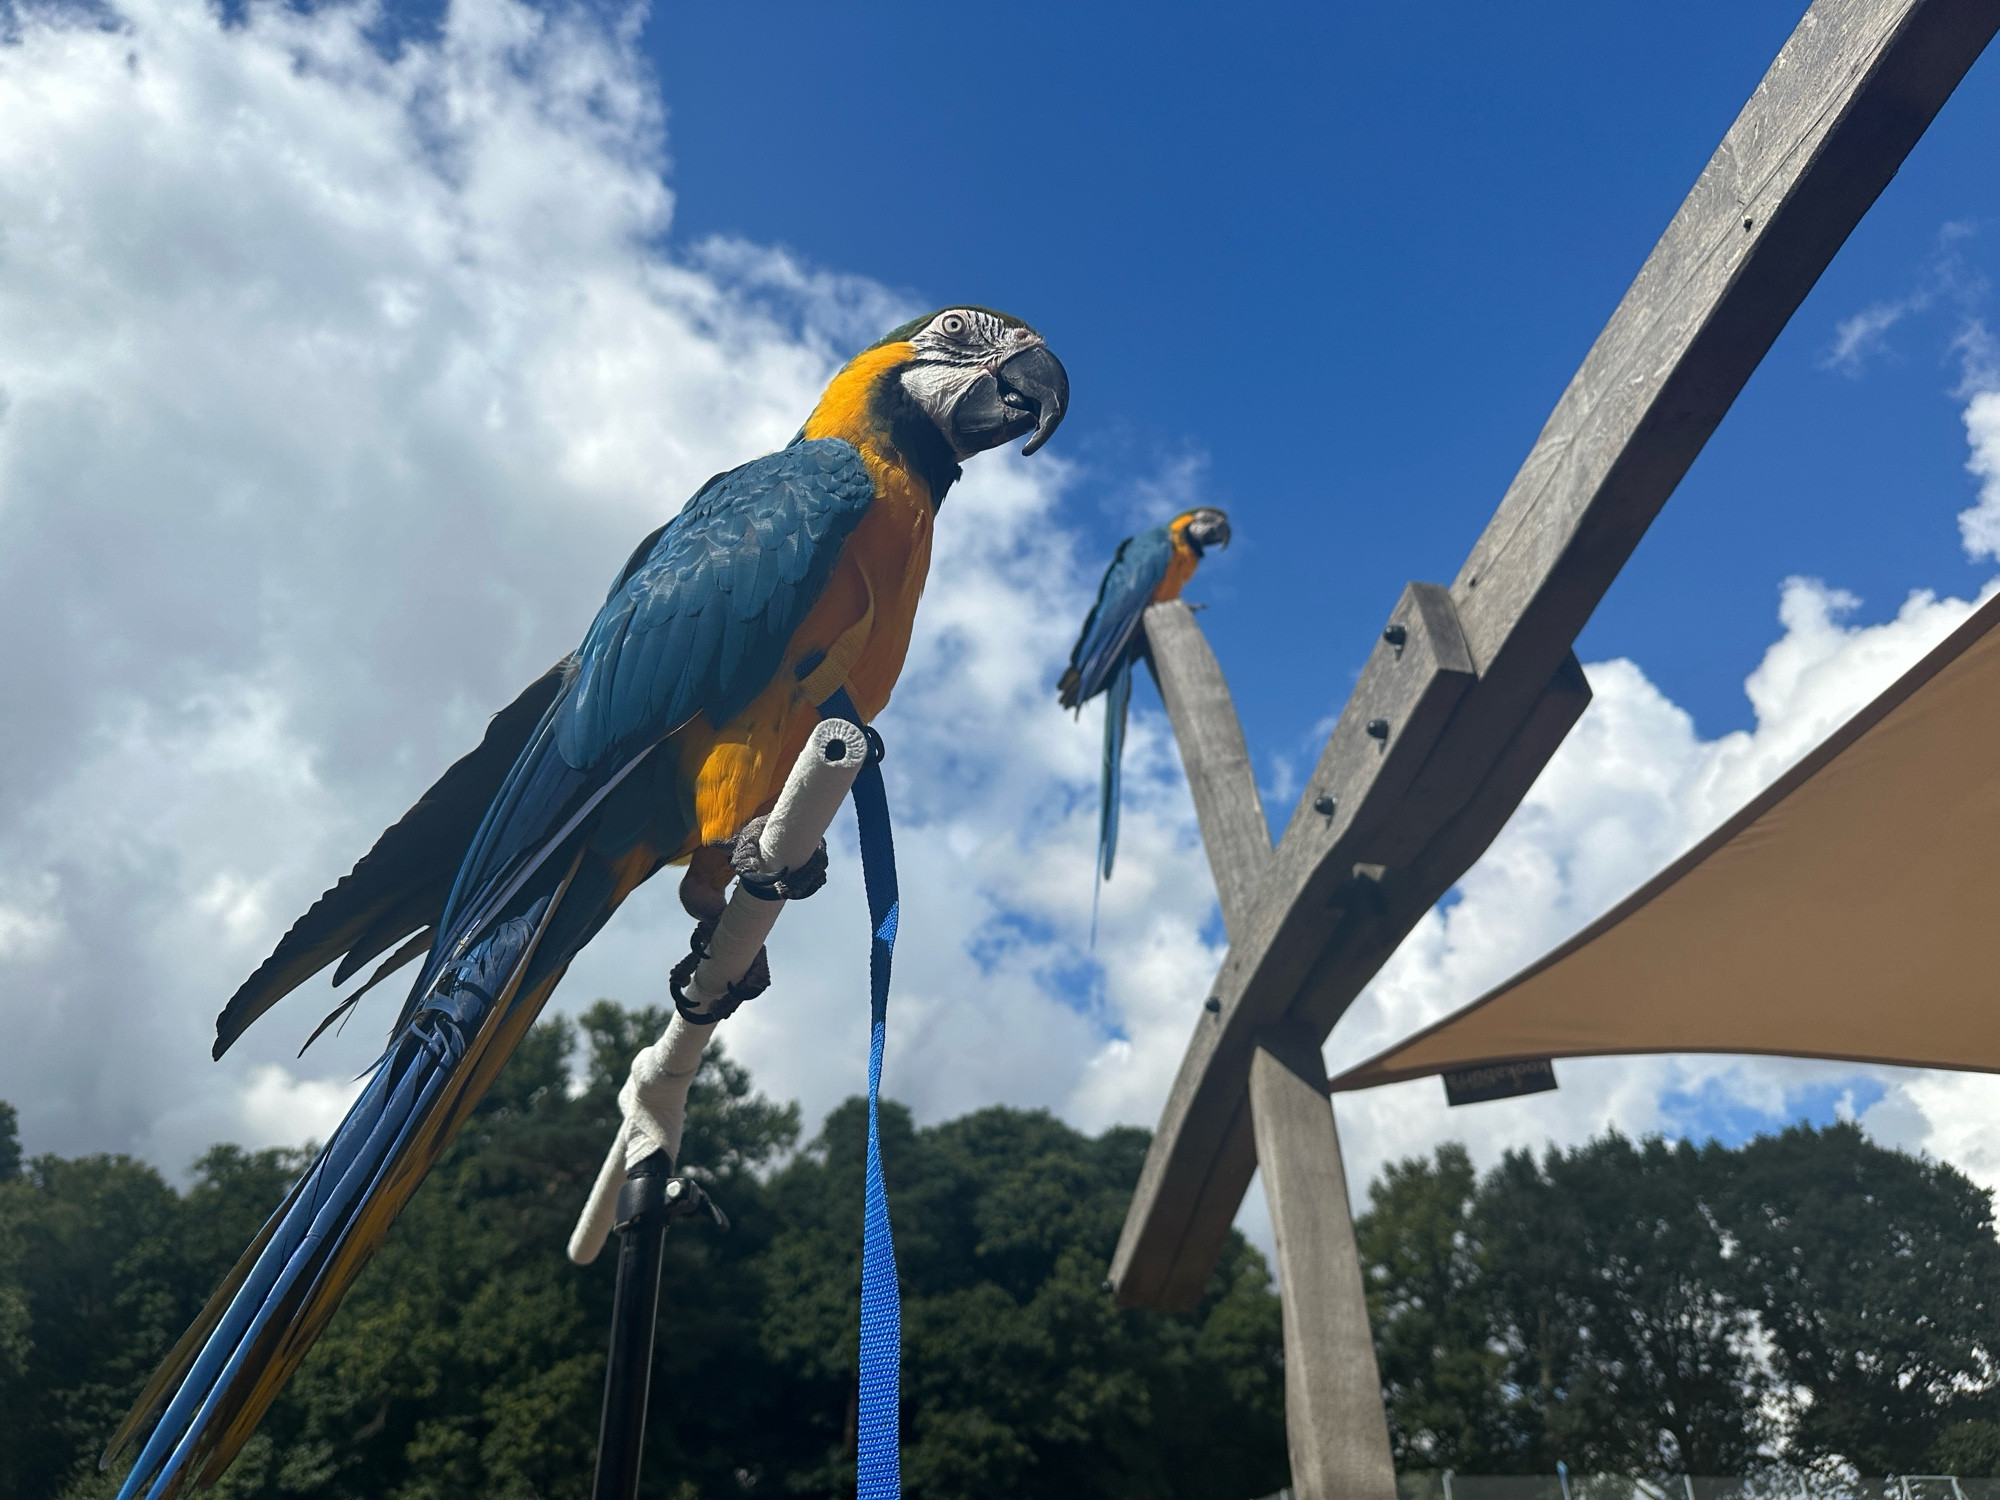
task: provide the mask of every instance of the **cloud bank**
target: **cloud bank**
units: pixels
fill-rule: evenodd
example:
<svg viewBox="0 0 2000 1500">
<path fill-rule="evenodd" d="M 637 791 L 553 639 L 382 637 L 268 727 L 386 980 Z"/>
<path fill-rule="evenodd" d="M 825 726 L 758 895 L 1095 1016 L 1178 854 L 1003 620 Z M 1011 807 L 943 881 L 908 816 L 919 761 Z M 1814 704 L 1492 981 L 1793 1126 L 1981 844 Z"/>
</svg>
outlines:
<svg viewBox="0 0 2000 1500">
<path fill-rule="evenodd" d="M 213 1139 L 285 1143 L 325 1134 L 375 1049 L 394 997 L 372 998 L 342 1036 L 292 1058 L 327 994 L 317 985 L 260 1023 L 221 1066 L 207 1061 L 213 1012 L 280 933 L 526 681 L 575 642 L 625 553 L 709 474 L 785 441 L 842 355 L 911 311 L 884 289 L 737 242 L 670 250 L 663 107 L 630 27 L 502 0 L 456 0 L 436 41 L 382 55 L 366 7 L 254 8 L 235 26 L 184 0 L 129 0 L 112 19 L 23 11 L 0 55 L 0 640 L 0 1096 L 18 1104 L 30 1151 L 131 1150 L 177 1170 Z M 1156 709 L 1134 716 L 1119 870 L 1088 946 L 1098 733 L 1055 709 L 1051 688 L 1102 561 L 1078 556 L 1063 504 L 1088 479 L 1055 456 L 980 459 L 943 510 L 933 577 L 905 678 L 884 721 L 906 899 L 886 1087 L 930 1120 L 993 1101 L 1050 1107 L 1084 1127 L 1153 1120 L 1222 951 L 1207 873 L 1171 743 Z M 1892 622 L 1854 628 L 1839 590 L 1795 579 L 1783 592 L 1780 637 L 1748 684 L 1758 727 L 1710 742 L 1627 661 L 1592 667 L 1598 700 L 1488 857 L 1422 926 L 1332 1040 L 1349 1059 L 1481 991 L 1610 905 L 1754 792 L 1966 614 L 1970 602 L 1914 595 Z M 1564 1065 L 1560 1094 L 1448 1117 L 1433 1082 L 1341 1102 L 1357 1190 L 1383 1160 L 1470 1131 L 1482 1152 L 1620 1127 L 1677 1129 L 1712 1105 L 1778 1121 L 1812 1088 L 1834 1088 L 1886 1138 L 1936 1151 L 2000 1181 L 2000 1138 L 1987 1082 L 1757 1061 L 1652 1059 Z M 726 1028 L 765 1089 L 818 1113 L 862 1085 L 866 1020 L 864 913 L 851 844 L 839 846 L 828 893 L 791 911 L 772 946 L 777 985 Z M 557 1003 L 658 1002 L 687 927 L 664 883 L 641 892 L 577 964 Z M 2000 397 L 1974 394 L 1965 417 L 1982 499 L 1962 520 L 1974 551 L 2000 552 Z M 1129 503 L 1154 511 L 1199 489 L 1199 453 L 1169 462 Z"/>
<path fill-rule="evenodd" d="M 135 0 L 108 26 L 72 12 L 26 14 L 0 65 L 0 632 L 15 647 L 0 658 L 0 1095 L 18 1103 L 31 1150 L 133 1150 L 176 1167 L 211 1139 L 292 1140 L 322 1132 L 377 1043 L 382 1005 L 296 1063 L 317 995 L 283 1006 L 218 1068 L 205 1059 L 213 1012 L 284 927 L 481 729 L 484 716 L 576 641 L 623 556 L 709 474 L 785 442 L 842 356 L 911 311 L 871 282 L 810 272 L 778 252 L 727 242 L 669 254 L 662 106 L 629 31 L 501 0 L 455 4 L 437 43 L 380 55 L 366 7 L 254 8 L 234 27 L 196 4 Z M 1052 1105 L 1096 1120 L 1145 1116 L 1179 1016 L 1216 962 L 1192 826 L 1156 724 L 1138 727 L 1130 871 L 1106 901 L 1104 983 L 1082 945 L 1096 735 L 1057 713 L 1049 685 L 1089 594 L 1057 510 L 1067 473 L 1059 462 L 986 458 L 946 507 L 921 639 L 889 720 L 908 902 L 892 1085 L 930 1116 L 1001 1098 Z M 865 1051 L 861 905 L 850 858 L 831 895 L 788 920 L 775 954 L 782 986 L 731 1029 L 765 1086 L 823 1109 L 858 1086 Z M 665 888 L 643 892 L 569 979 L 562 1001 L 658 1001 L 686 927 Z"/>
</svg>

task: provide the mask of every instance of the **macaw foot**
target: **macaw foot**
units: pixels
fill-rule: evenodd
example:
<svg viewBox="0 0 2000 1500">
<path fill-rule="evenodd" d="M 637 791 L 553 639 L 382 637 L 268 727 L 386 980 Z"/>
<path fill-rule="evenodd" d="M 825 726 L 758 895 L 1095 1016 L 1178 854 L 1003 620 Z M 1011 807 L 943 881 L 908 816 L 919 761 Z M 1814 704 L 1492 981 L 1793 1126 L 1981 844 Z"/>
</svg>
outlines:
<svg viewBox="0 0 2000 1500">
<path fill-rule="evenodd" d="M 669 988 L 678 1012 L 690 1024 L 707 1025 L 733 1014 L 742 1003 L 762 993 L 771 984 L 768 951 L 761 944 L 738 978 L 717 998 L 706 993 L 714 978 L 694 986 L 696 972 L 712 954 L 719 930 L 727 923 L 720 960 L 728 973 L 755 933 L 767 932 L 776 912 L 767 907 L 756 917 L 749 906 L 730 917 L 723 889 L 732 875 L 755 901 L 774 903 L 806 898 L 824 887 L 829 860 L 824 839 L 798 866 L 776 871 L 766 870 L 760 844 L 767 819 L 761 817 L 751 820 L 729 845 L 708 845 L 696 851 L 680 887 L 683 906 L 699 920 L 690 940 L 690 951 L 671 971 Z"/>
<path fill-rule="evenodd" d="M 730 863 L 744 891 L 760 900 L 773 901 L 806 899 L 822 888 L 827 878 L 828 854 L 824 839 L 820 840 L 812 855 L 796 867 L 774 872 L 765 872 L 761 851 L 761 838 L 768 818 L 760 816 L 749 821 L 738 834 L 730 847 Z"/>
<path fill-rule="evenodd" d="M 679 1014 L 690 1024 L 708 1025 L 733 1015 L 741 1004 L 760 995 L 769 987 L 771 979 L 767 950 L 761 946 L 741 977 L 727 988 L 719 999 L 705 1008 L 699 1008 L 686 992 L 698 967 L 708 958 L 718 919 L 710 918 L 697 923 L 690 939 L 690 951 L 670 970 L 669 991 Z"/>
<path fill-rule="evenodd" d="M 679 888 L 679 896 L 684 910 L 698 921 L 712 921 L 720 916 L 727 903 L 726 887 L 736 874 L 732 864 L 732 845 L 725 843 L 700 846 L 694 853 Z"/>
</svg>

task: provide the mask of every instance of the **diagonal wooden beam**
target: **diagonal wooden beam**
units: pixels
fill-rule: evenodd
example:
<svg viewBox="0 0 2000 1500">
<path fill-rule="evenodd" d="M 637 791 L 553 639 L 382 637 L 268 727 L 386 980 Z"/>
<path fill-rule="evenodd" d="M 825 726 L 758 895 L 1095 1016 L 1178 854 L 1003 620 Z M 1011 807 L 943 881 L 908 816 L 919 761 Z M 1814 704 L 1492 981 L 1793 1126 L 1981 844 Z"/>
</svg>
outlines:
<svg viewBox="0 0 2000 1500">
<path fill-rule="evenodd" d="M 1324 1034 L 1432 902 L 1479 856 L 1588 699 L 1569 651 L 1578 631 L 1782 328 L 2000 25 L 2000 0 L 1816 0 L 1737 119 L 1585 359 L 1450 590 L 1411 586 L 1370 658 L 1277 850 L 1214 986 L 1221 1013 L 1199 1021 L 1153 1142 L 1111 1271 L 1126 1304 L 1185 1308 L 1198 1299 L 1255 1163 L 1243 1100 L 1256 1032 L 1291 1017 Z"/>
</svg>

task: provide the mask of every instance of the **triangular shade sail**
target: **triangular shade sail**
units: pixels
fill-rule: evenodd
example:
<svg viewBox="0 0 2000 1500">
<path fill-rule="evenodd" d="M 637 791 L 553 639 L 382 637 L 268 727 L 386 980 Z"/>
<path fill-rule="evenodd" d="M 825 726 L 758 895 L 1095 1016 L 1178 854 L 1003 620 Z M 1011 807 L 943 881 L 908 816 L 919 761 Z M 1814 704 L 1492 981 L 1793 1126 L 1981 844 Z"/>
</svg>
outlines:
<svg viewBox="0 0 2000 1500">
<path fill-rule="evenodd" d="M 1646 1053 L 1772 1054 L 2000 1073 L 2000 666 L 2000 598 L 1989 601 L 1905 675 L 1707 839 L 1591 927 L 1490 994 L 1333 1080 L 1334 1089 L 1348 1090 L 1508 1060 Z"/>
</svg>

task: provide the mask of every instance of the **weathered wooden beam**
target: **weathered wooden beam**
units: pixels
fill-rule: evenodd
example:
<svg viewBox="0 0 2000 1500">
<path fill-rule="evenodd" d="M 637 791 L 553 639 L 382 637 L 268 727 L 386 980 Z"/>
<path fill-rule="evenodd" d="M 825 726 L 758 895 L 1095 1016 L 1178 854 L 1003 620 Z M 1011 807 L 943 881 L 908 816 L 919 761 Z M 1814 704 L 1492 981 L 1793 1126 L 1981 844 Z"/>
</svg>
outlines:
<svg viewBox="0 0 2000 1500">
<path fill-rule="evenodd" d="M 1424 618 L 1426 638 L 1455 636 L 1460 656 L 1448 671 L 1428 652 L 1378 642 L 1272 859 L 1255 906 L 1213 986 L 1223 1011 L 1199 1022 L 1150 1150 L 1111 1272 L 1126 1304 L 1186 1307 L 1197 1297 L 1241 1194 L 1243 1107 L 1254 1034 L 1302 1008 L 1300 1018 L 1328 1028 L 1423 911 L 1409 909 L 1434 886 L 1441 894 L 1485 845 L 1463 820 L 1476 805 L 1495 829 L 1512 807 L 1491 782 L 1532 719 L 1560 718 L 1563 670 L 1576 634 L 1763 354 L 2000 24 L 2000 0 L 1817 0 L 1774 62 L 1583 363 L 1453 586 L 1399 604 L 1399 615 Z"/>
<path fill-rule="evenodd" d="M 1440 831 L 1423 860 L 1382 871 L 1379 881 L 1360 875 L 1350 884 L 1351 909 L 1344 910 L 1324 953 L 1303 978 L 1292 1014 L 1324 1039 L 1336 1018 L 1421 918 L 1490 844 L 1590 700 L 1589 687 L 1573 655 L 1567 659 L 1472 801 Z M 1257 1164 L 1251 1104 L 1247 1091 L 1221 1099 L 1229 1113 L 1210 1129 L 1214 1149 L 1205 1173 L 1177 1173 L 1170 1157 L 1163 1171 L 1171 1191 L 1192 1187 L 1178 1224 L 1179 1238 L 1168 1252 L 1140 1255 L 1133 1243 L 1134 1218 L 1129 1216 L 1111 1277 L 1126 1305 L 1186 1309 L 1200 1299 Z M 1203 1015 L 1189 1050 L 1217 1069 L 1230 1064 L 1222 1015 Z M 1138 1192 L 1145 1192 L 1156 1159 L 1151 1153 Z M 1177 1091 L 1196 1073 L 1184 1059 Z"/>
<path fill-rule="evenodd" d="M 1287 1424 L 1293 1494 L 1303 1500 L 1395 1500 L 1395 1476 L 1338 1136 L 1317 1041 L 1305 1027 L 1290 1021 L 1258 1036 L 1246 1098 L 1248 1119 L 1254 1121 L 1254 1151 L 1272 1213 L 1282 1294 Z M 1226 923 L 1240 932 L 1273 849 L 1244 739 L 1224 677 L 1189 608 L 1177 601 L 1151 606 L 1145 616 L 1150 658 L 1179 745 Z M 1233 1181 L 1228 1170 L 1210 1180 Z"/>
<path fill-rule="evenodd" d="M 1241 726 L 1225 678 L 1189 607 L 1178 600 L 1149 606 L 1143 618 L 1149 662 L 1173 727 L 1227 930 L 1233 935 L 1245 930 L 1249 909 L 1272 855 L 1271 836 Z"/>
<path fill-rule="evenodd" d="M 1288 1022 L 1259 1034 L 1248 1081 L 1257 1150 L 1274 1232 L 1282 1297 L 1287 1432 L 1292 1494 L 1299 1500 L 1394 1500 L 1397 1494 L 1392 1455 L 1339 1142 L 1318 1039 L 1303 1024 Z"/>
<path fill-rule="evenodd" d="M 1274 854 L 1246 929 L 1232 934 L 1231 950 L 1214 987 L 1222 1009 L 1199 1020 L 1164 1116 L 1179 1127 L 1170 1138 L 1156 1133 L 1133 1202 L 1153 1205 L 1153 1220 L 1173 1233 L 1170 1242 L 1136 1243 L 1130 1216 L 1111 1271 L 1121 1299 L 1131 1305 L 1189 1307 L 1198 1299 L 1255 1160 L 1244 1091 L 1255 1031 L 1280 1021 L 1329 936 L 1373 915 L 1379 871 L 1322 865 L 1308 897 L 1324 931 L 1309 952 L 1293 945 L 1279 980 L 1246 993 L 1239 955 L 1269 947 L 1284 910 L 1270 899 L 1274 882 L 1303 885 L 1308 877 L 1286 869 L 1305 845 L 1291 837 Z M 1302 805 L 1331 828 L 1371 827 L 1380 819 L 1373 810 L 1404 795 L 1459 699 L 1475 679 L 1445 589 L 1414 583 L 1406 589 L 1362 674 Z"/>
<path fill-rule="evenodd" d="M 1505 747 L 1470 801 L 1438 830 L 1417 858 L 1386 866 L 1364 920 L 1354 923 L 1326 948 L 1301 987 L 1288 1015 L 1308 1025 L 1322 1039 L 1416 924 L 1488 848 L 1590 702 L 1591 690 L 1574 653 L 1568 655 L 1528 716 Z"/>
</svg>

